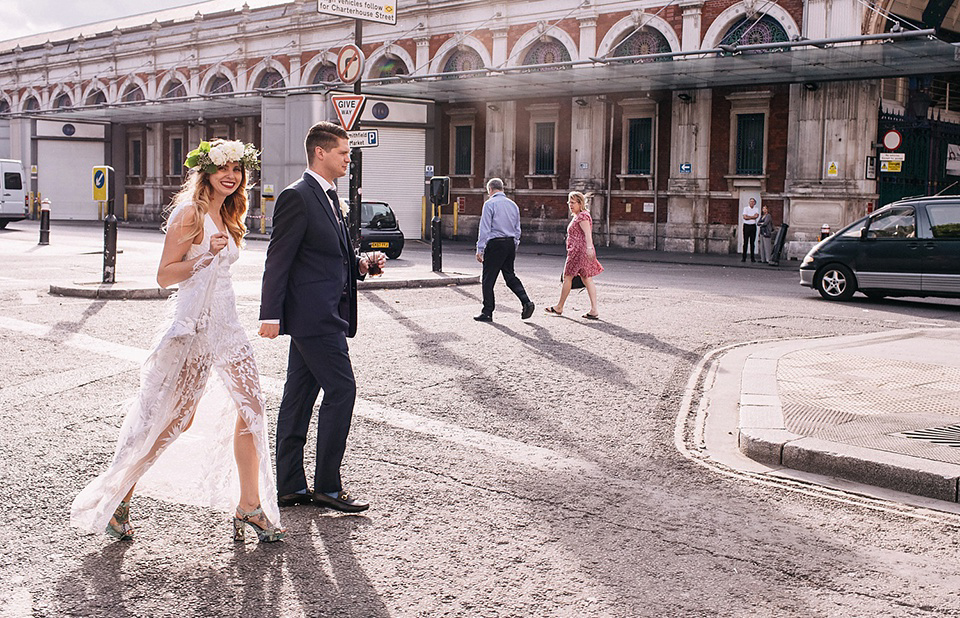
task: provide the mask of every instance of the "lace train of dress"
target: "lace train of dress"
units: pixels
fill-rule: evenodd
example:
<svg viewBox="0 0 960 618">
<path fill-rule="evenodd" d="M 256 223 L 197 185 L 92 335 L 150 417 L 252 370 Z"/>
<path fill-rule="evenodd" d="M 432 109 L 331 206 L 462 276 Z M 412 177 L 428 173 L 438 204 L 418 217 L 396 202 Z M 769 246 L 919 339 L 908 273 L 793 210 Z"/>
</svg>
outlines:
<svg viewBox="0 0 960 618">
<path fill-rule="evenodd" d="M 123 496 L 136 484 L 136 494 L 231 512 L 240 500 L 239 479 L 232 446 L 237 415 L 242 418 L 256 445 L 260 496 L 264 512 L 274 525 L 280 525 L 265 419 L 265 407 L 251 346 L 239 322 L 229 267 L 239 256 L 239 250 L 231 237 L 226 248 L 214 257 L 205 251 L 211 235 L 218 231 L 209 216 L 204 220 L 204 237 L 199 245 L 192 245 L 184 259 L 207 255 L 171 299 L 172 317 L 161 332 L 141 370 L 139 394 L 124 404 L 124 418 L 113 459 L 108 468 L 81 491 L 72 504 L 71 525 L 92 532 L 102 532 Z M 182 205 L 170 215 L 171 222 L 182 212 Z"/>
</svg>

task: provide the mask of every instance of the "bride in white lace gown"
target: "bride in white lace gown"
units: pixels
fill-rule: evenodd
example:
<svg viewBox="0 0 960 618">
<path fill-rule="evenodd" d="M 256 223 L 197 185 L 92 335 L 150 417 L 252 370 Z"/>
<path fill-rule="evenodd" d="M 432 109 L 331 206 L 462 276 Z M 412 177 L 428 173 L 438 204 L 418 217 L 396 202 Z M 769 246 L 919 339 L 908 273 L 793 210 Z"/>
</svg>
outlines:
<svg viewBox="0 0 960 618">
<path fill-rule="evenodd" d="M 134 492 L 176 502 L 236 510 L 234 518 L 235 540 L 242 540 L 248 524 L 262 542 L 281 540 L 286 532 L 279 528 L 279 513 L 265 422 L 265 408 L 251 347 L 239 321 L 229 268 L 237 260 L 245 229 L 247 167 L 258 167 L 257 152 L 249 145 L 219 140 L 203 144 L 187 158 L 188 167 L 196 167 L 175 199 L 156 280 L 161 286 L 180 285 L 173 300 L 173 319 L 166 324 L 142 368 L 139 394 L 125 404 L 125 416 L 112 463 L 77 496 L 71 508 L 71 524 L 79 528 L 131 540 L 135 531 L 129 521 L 129 502 Z"/>
</svg>

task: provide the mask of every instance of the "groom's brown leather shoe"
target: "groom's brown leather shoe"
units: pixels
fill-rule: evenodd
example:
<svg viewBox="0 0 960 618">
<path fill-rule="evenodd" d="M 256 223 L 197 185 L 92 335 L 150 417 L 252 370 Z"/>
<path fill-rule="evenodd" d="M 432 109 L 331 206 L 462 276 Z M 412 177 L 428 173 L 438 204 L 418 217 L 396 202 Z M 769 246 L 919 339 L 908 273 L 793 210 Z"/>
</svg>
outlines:
<svg viewBox="0 0 960 618">
<path fill-rule="evenodd" d="M 364 511 L 369 508 L 369 504 L 352 498 L 345 490 L 341 490 L 336 497 L 332 497 L 322 492 L 316 492 L 313 494 L 314 504 L 348 513 L 355 513 Z"/>
<path fill-rule="evenodd" d="M 277 497 L 278 506 L 283 507 L 292 506 L 302 504 L 310 504 L 313 500 L 313 495 L 310 493 L 293 493 Z"/>
</svg>

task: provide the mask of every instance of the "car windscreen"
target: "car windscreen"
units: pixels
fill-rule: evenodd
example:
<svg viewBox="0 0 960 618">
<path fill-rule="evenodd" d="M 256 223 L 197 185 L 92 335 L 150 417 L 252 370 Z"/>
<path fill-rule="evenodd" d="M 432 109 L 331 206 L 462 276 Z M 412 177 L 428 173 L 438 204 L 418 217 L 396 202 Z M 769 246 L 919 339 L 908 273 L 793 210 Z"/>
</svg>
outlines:
<svg viewBox="0 0 960 618">
<path fill-rule="evenodd" d="M 387 229 L 396 227 L 397 223 L 394 213 L 386 203 L 364 202 L 361 208 L 361 224 L 364 226 L 379 229 Z"/>
<path fill-rule="evenodd" d="M 871 217 L 867 233 L 867 238 L 888 239 L 903 239 L 916 238 L 916 223 L 914 207 L 895 207 L 880 211 Z"/>
</svg>

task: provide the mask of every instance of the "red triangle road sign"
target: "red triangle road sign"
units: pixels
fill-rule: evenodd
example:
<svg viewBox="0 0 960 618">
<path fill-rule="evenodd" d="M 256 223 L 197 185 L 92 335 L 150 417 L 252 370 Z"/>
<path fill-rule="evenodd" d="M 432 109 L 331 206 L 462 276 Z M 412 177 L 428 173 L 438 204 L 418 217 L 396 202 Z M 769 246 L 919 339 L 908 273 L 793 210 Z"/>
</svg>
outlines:
<svg viewBox="0 0 960 618">
<path fill-rule="evenodd" d="M 367 97 L 363 95 L 335 95 L 331 97 L 336 113 L 341 125 L 346 131 L 350 131 L 361 114 L 364 103 Z"/>
</svg>

